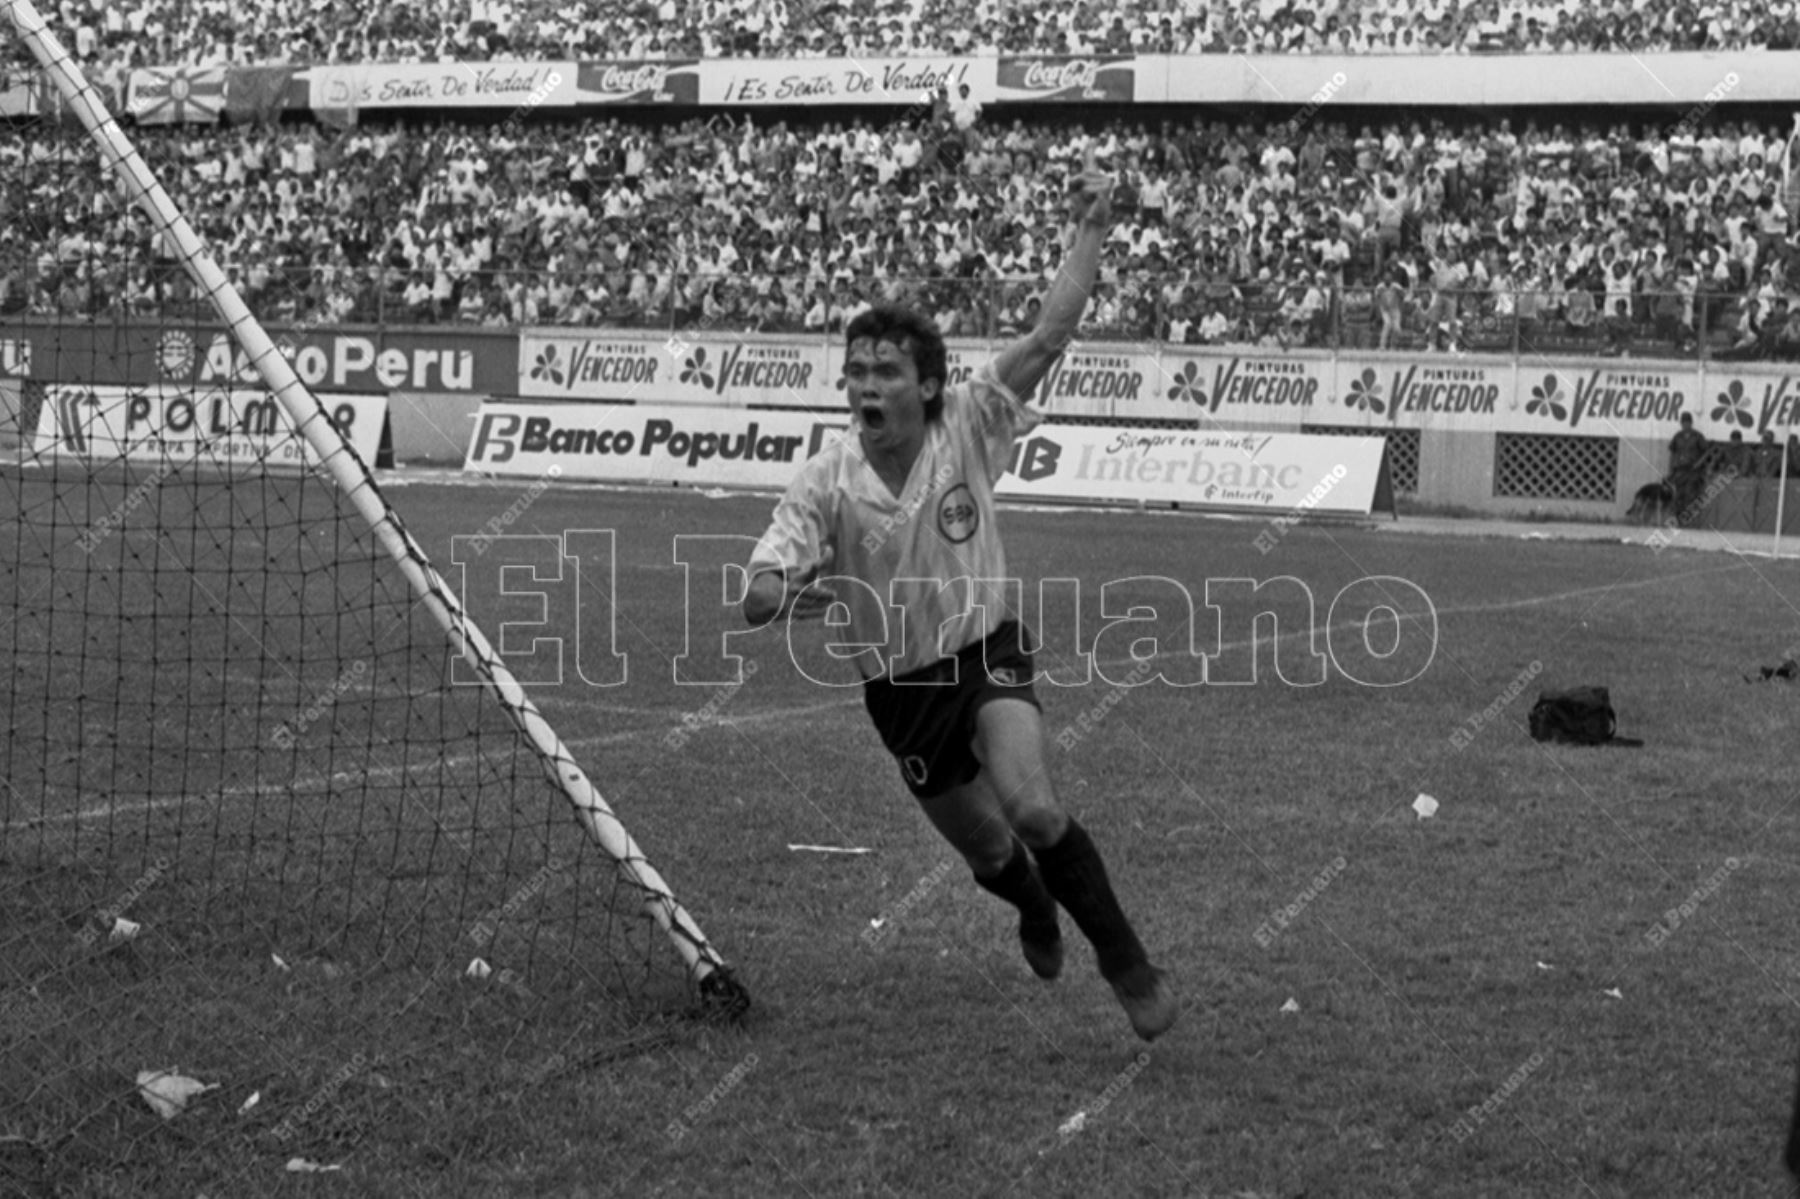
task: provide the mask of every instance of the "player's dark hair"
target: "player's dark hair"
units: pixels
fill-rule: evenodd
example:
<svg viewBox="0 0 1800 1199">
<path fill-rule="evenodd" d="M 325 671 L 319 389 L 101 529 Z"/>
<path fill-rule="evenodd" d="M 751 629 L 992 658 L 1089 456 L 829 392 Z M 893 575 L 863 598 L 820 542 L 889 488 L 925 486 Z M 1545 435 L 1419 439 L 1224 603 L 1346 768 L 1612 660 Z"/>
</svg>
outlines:
<svg viewBox="0 0 1800 1199">
<path fill-rule="evenodd" d="M 860 314 L 848 323 L 845 332 L 846 357 L 856 341 L 865 337 L 877 342 L 888 342 L 911 357 L 921 384 L 934 378 L 940 383 L 936 395 L 924 405 L 924 415 L 929 422 L 941 416 L 944 402 L 943 395 L 947 382 L 947 353 L 943 338 L 935 322 L 908 308 L 897 305 L 877 305 Z"/>
</svg>

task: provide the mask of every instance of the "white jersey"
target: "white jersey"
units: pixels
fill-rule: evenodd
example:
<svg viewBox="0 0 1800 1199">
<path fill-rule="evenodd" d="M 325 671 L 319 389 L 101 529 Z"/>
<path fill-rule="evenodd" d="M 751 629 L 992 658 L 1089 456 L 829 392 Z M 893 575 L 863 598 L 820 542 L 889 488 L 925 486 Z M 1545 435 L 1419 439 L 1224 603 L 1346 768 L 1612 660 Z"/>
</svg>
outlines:
<svg viewBox="0 0 1800 1199">
<path fill-rule="evenodd" d="M 788 580 L 834 580 L 826 584 L 850 610 L 849 629 L 836 634 L 837 644 L 879 647 L 856 655 L 855 662 L 863 677 L 896 677 L 922 668 L 988 636 L 1008 617 L 1005 556 L 995 518 L 994 486 L 1006 470 L 1016 438 L 1042 420 L 996 377 L 990 362 L 972 381 L 946 389 L 941 418 L 927 423 L 923 447 L 899 496 L 894 494 L 866 458 L 854 417 L 849 435 L 806 462 L 785 493 L 749 564 L 750 575 L 786 570 Z"/>
</svg>

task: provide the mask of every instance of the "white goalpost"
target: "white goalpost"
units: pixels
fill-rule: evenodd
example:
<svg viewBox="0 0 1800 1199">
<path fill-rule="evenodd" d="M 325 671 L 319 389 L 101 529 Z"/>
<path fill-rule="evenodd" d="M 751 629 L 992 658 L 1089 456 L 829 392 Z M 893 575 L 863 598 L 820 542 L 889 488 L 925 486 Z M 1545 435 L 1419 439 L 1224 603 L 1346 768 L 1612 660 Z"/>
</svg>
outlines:
<svg viewBox="0 0 1800 1199">
<path fill-rule="evenodd" d="M 317 469 L 326 472 L 371 530 L 422 605 L 441 628 L 454 652 L 471 665 L 532 749 L 547 779 L 568 801 L 586 834 L 609 856 L 648 916 L 668 935 L 699 992 L 714 1005 L 738 1012 L 749 1004 L 746 992 L 573 756 L 430 563 L 380 491 L 371 472 L 319 400 L 305 386 L 192 227 L 29 0 L 0 0 L 14 26 L 99 150 L 105 172 L 121 182 L 180 258 L 183 269 L 246 353 L 262 381 L 317 459 Z"/>
</svg>

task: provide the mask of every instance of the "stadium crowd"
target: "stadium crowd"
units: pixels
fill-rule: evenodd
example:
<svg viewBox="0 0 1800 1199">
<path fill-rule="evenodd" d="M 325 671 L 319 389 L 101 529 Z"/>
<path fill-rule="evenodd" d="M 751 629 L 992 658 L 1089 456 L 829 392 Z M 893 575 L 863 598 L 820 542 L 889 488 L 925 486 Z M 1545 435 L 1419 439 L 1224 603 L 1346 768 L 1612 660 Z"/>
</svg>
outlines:
<svg viewBox="0 0 1800 1199">
<path fill-rule="evenodd" d="M 1704 128 L 1394 120 L 1382 126 L 1206 120 L 1116 121 L 1089 133 L 1046 122 L 984 122 L 976 110 L 944 101 L 920 121 L 875 127 L 854 120 L 803 128 L 720 117 L 655 128 L 614 119 L 539 125 L 390 125 L 337 132 L 315 125 L 141 132 L 143 149 L 266 319 L 830 330 L 879 299 L 912 300 L 939 314 L 947 333 L 1004 334 L 1028 327 L 1060 262 L 1063 176 L 1093 138 L 1102 163 L 1118 174 L 1117 224 L 1085 334 L 1221 344 L 1580 349 L 1636 354 L 1800 358 L 1800 245 L 1782 195 L 1785 130 L 1725 119 Z M 160 240 L 84 157 L 78 172 L 17 130 L 0 131 L 0 210 L 54 212 L 46 228 L 15 220 L 0 228 L 0 312 L 151 313 L 192 299 Z"/>
<path fill-rule="evenodd" d="M 87 65 L 133 65 L 541 59 L 1034 53 L 1038 54 L 1287 52 L 1380 53 L 1655 51 L 1689 49 L 1789 49 L 1800 46 L 1800 14 L 1794 0 L 1244 0 L 1149 0 L 1125 12 L 1095 0 L 1045 6 L 998 0 L 474 0 L 452 2 L 360 4 L 347 0 L 275 0 L 249 5 L 222 0 L 64 0 L 45 7 Z"/>
</svg>

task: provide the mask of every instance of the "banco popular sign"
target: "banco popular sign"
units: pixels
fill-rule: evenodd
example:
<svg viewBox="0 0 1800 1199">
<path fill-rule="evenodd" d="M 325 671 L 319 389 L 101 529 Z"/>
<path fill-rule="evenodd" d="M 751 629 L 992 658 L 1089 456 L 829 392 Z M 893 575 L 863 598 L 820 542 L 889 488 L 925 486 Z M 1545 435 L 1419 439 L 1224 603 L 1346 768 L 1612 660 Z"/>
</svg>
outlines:
<svg viewBox="0 0 1800 1199">
<path fill-rule="evenodd" d="M 559 477 L 616 481 L 668 481 L 710 486 L 723 484 L 781 488 L 790 481 L 797 466 L 829 443 L 844 426 L 813 414 L 786 412 L 742 412 L 686 406 L 523 403 L 489 404 L 479 411 L 466 458 L 466 470 L 507 475 L 542 476 L 554 467 Z"/>
</svg>

